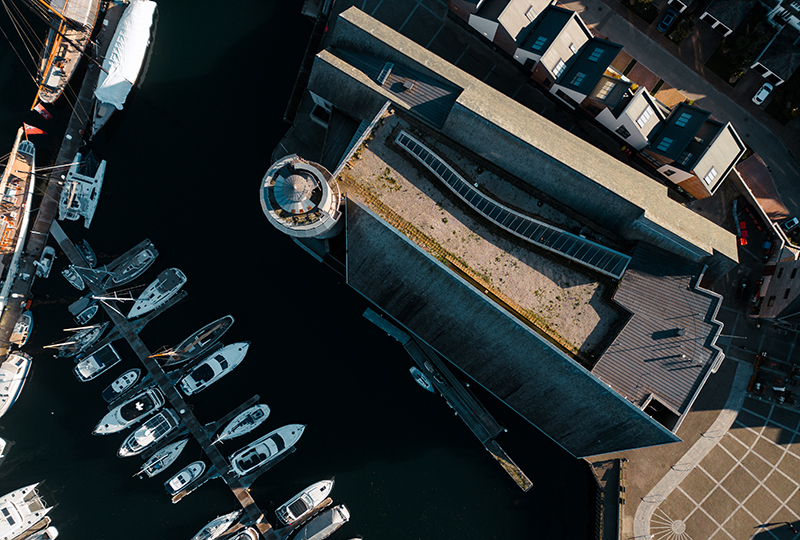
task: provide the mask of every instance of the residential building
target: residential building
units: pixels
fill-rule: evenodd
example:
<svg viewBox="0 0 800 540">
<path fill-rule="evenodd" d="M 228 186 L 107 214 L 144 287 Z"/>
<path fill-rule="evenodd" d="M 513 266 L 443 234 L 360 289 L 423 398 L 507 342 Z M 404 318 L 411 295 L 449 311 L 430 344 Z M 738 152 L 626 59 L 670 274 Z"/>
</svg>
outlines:
<svg viewBox="0 0 800 540">
<path fill-rule="evenodd" d="M 699 19 L 711 25 L 713 29 L 726 36 L 733 32 L 749 13 L 755 4 L 757 0 L 712 0 Z"/>
<path fill-rule="evenodd" d="M 650 137 L 650 145 L 640 151 L 639 155 L 666 178 L 690 195 L 699 199 L 713 195 L 733 168 L 745 151 L 745 145 L 730 123 L 723 124 L 711 118 L 709 112 L 681 102 L 675 107 L 670 115 Z"/>
<path fill-rule="evenodd" d="M 667 4 L 675 9 L 680 13 L 682 13 L 686 10 L 688 6 L 692 4 L 692 0 L 667 0 Z"/>
<path fill-rule="evenodd" d="M 796 0 L 759 0 L 769 11 L 767 15 L 767 19 L 772 26 L 778 29 L 782 28 L 787 25 L 792 27 L 796 30 L 800 30 L 800 3 Z"/>
<path fill-rule="evenodd" d="M 794 25 L 785 24 L 772 38 L 750 67 L 759 73 L 769 82 L 777 86 L 787 81 L 800 65 L 800 32 Z M 796 8 L 793 7 L 791 11 L 783 11 L 791 14 L 792 21 L 800 22 L 796 17 Z M 797 2 L 792 2 L 792 6 L 800 6 Z"/>
<path fill-rule="evenodd" d="M 583 104 L 584 108 L 593 115 L 597 121 L 625 142 L 628 146 L 637 150 L 641 150 L 649 144 L 650 136 L 661 124 L 665 120 L 666 116 L 659 105 L 643 85 L 632 92 L 630 82 L 608 76 L 603 76 Z"/>
<path fill-rule="evenodd" d="M 780 250 L 774 263 L 766 266 L 763 273 L 763 282 L 757 294 L 759 298 L 751 315 L 752 317 L 770 320 L 789 325 L 800 325 L 800 261 L 800 250 L 786 242 Z"/>
<path fill-rule="evenodd" d="M 557 77 L 550 91 L 569 106 L 574 109 L 581 105 L 586 98 L 592 93 L 598 83 L 604 76 L 605 71 L 622 48 L 621 45 L 597 38 L 591 38 L 580 50 L 578 54 L 573 56 L 570 61 L 566 62 L 566 67 L 561 76 Z"/>
</svg>

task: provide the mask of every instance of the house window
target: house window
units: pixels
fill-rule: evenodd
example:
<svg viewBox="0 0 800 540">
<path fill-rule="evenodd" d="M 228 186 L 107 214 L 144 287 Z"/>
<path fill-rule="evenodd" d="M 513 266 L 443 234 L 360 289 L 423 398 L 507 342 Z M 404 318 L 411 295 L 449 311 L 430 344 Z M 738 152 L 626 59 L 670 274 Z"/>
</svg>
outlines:
<svg viewBox="0 0 800 540">
<path fill-rule="evenodd" d="M 791 2 L 790 6 L 794 9 L 800 11 L 800 3 L 796 2 Z"/>
<path fill-rule="evenodd" d="M 703 178 L 704 182 L 709 186 L 717 175 L 717 171 L 716 171 L 715 167 L 712 166 L 710 170 L 708 172 Z"/>
<path fill-rule="evenodd" d="M 659 168 L 665 164 L 661 162 L 653 156 L 647 152 L 646 151 L 638 154 L 640 156 L 650 163 L 652 165 L 657 168 Z"/>
<path fill-rule="evenodd" d="M 557 79 L 561 76 L 566 69 L 566 65 L 563 60 L 559 59 L 555 67 L 554 72 L 554 77 Z"/>
<path fill-rule="evenodd" d="M 601 56 L 603 52 L 603 49 L 599 47 L 596 47 L 589 57 L 588 60 L 592 62 L 597 62 Z"/>
<path fill-rule="evenodd" d="M 676 171 L 672 169 L 668 169 L 664 171 L 663 174 L 668 177 L 672 176 Z"/>
<path fill-rule="evenodd" d="M 677 160 L 681 165 L 686 165 L 693 155 L 691 152 L 686 151 L 682 152 L 682 153 Z"/>
<path fill-rule="evenodd" d="M 570 84 L 576 87 L 580 86 L 581 82 L 583 81 L 585 77 L 584 73 L 578 72 L 575 76 Z"/>
<path fill-rule="evenodd" d="M 646 123 L 653 113 L 653 108 L 648 105 L 647 107 L 636 120 L 637 123 L 640 128 L 643 128 Z"/>
<path fill-rule="evenodd" d="M 605 100 L 608 96 L 616 84 L 612 81 L 606 81 L 603 86 L 596 95 L 597 98 L 601 100 Z"/>
<path fill-rule="evenodd" d="M 671 145 L 673 141 L 674 140 L 668 137 L 663 137 L 662 139 L 657 146 L 657 150 L 661 151 L 662 152 L 666 152 L 669 148 Z"/>
<path fill-rule="evenodd" d="M 623 138 L 627 139 L 631 135 L 630 133 L 625 126 L 621 126 L 617 128 L 615 132 L 618 134 Z"/>
<path fill-rule="evenodd" d="M 678 119 L 675 123 L 675 125 L 681 127 L 685 127 L 688 122 L 691 118 L 691 115 L 688 113 L 681 113 L 680 117 Z"/>
<path fill-rule="evenodd" d="M 790 279 L 794 279 L 797 273 L 797 268 L 793 268 L 791 273 L 790 275 Z"/>
<path fill-rule="evenodd" d="M 774 296 L 770 296 L 767 305 L 770 307 L 774 306 L 776 297 Z"/>
<path fill-rule="evenodd" d="M 547 37 L 543 36 L 540 36 L 532 46 L 532 50 L 541 50 L 541 49 L 547 40 Z"/>
<path fill-rule="evenodd" d="M 574 44 L 575 43 L 570 43 L 569 48 L 573 54 L 576 54 L 577 52 L 577 50 Z"/>
<path fill-rule="evenodd" d="M 790 290 L 792 289 L 786 289 L 783 298 L 786 299 L 787 299 L 790 293 Z"/>
<path fill-rule="evenodd" d="M 782 268 L 780 268 L 776 277 L 778 279 L 780 279 L 782 276 L 784 269 Z"/>
<path fill-rule="evenodd" d="M 525 14 L 527 18 L 530 22 L 534 21 L 537 15 L 535 10 L 533 6 L 530 6 L 526 12 Z"/>
</svg>

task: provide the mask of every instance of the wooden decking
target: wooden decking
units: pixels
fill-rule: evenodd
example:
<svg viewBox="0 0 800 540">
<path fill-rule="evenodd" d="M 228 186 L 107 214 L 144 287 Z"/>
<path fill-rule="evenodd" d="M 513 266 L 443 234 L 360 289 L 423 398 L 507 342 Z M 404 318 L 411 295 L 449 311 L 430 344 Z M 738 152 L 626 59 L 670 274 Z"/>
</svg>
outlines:
<svg viewBox="0 0 800 540">
<path fill-rule="evenodd" d="M 135 324 L 129 321 L 113 308 L 103 302 L 103 306 L 111 321 L 126 340 L 149 373 L 151 378 L 162 391 L 173 409 L 178 413 L 185 427 L 198 442 L 211 462 L 211 466 L 216 470 L 230 488 L 245 511 L 247 522 L 255 525 L 266 540 L 277 540 L 278 537 L 247 489 L 254 479 L 277 462 L 273 461 L 247 477 L 240 479 L 231 471 L 228 463 L 217 447 L 213 445 L 210 436 L 213 432 L 206 429 L 197 419 L 189 406 L 175 388 L 172 382 L 158 363 L 152 356 L 151 352 L 139 337 Z M 82 264 L 83 258 L 57 222 L 53 222 L 50 231 L 66 256 L 75 265 Z M 107 296 L 106 291 L 99 286 L 95 280 L 87 279 L 86 284 L 93 294 L 99 296 Z"/>
</svg>

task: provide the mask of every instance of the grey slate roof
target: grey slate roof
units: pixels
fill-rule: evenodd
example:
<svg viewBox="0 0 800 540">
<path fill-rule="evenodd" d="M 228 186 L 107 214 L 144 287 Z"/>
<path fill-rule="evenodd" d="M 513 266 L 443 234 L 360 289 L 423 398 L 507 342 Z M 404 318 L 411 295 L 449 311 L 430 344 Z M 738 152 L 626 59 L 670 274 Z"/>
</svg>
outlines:
<svg viewBox="0 0 800 540">
<path fill-rule="evenodd" d="M 680 260 L 668 253 L 645 243 L 640 243 L 635 250 L 627 271 L 613 299 L 632 313 L 632 317 L 592 370 L 594 374 L 632 402 L 640 406 L 650 393 L 677 414 L 682 415 L 687 411 L 709 374 L 715 361 L 721 361 L 721 352 L 714 344 L 722 326 L 714 318 L 721 301 L 720 297 L 694 287 L 701 271 L 701 266 Z M 684 329 L 684 335 L 678 335 L 677 328 Z"/>
<path fill-rule="evenodd" d="M 752 9 L 757 0 L 713 0 L 706 9 L 709 14 L 722 23 L 728 28 L 732 30 L 736 29 Z"/>
<path fill-rule="evenodd" d="M 458 96 L 460 92 L 459 88 L 442 82 L 399 64 L 392 64 L 388 75 L 381 86 L 389 92 L 393 99 L 404 102 L 408 107 L 411 113 L 438 127 L 442 126 Z M 332 48 L 333 54 L 360 70 L 378 84 L 379 77 L 387 66 L 386 60 L 380 58 L 341 48 Z M 403 86 L 407 81 L 413 85 L 409 90 Z"/>
<path fill-rule="evenodd" d="M 579 457 L 677 441 L 677 437 L 661 426 L 651 421 L 644 413 L 615 393 L 586 370 L 515 319 L 432 257 L 355 201 L 348 199 L 346 212 L 347 283 L 431 346 L 439 353 L 545 433 L 572 454 Z"/>
<path fill-rule="evenodd" d="M 621 45 L 598 38 L 593 38 L 586 43 L 565 73 L 561 77 L 559 83 L 585 95 L 588 95 L 622 48 Z M 579 74 L 583 74 L 583 78 L 579 77 L 580 81 L 578 85 L 570 84 Z"/>
<path fill-rule="evenodd" d="M 786 82 L 800 65 L 800 33 L 790 25 L 785 25 L 772 39 L 758 57 L 756 61 L 766 67 Z"/>
<path fill-rule="evenodd" d="M 710 112 L 698 108 L 684 103 L 679 103 L 673 110 L 669 117 L 662 124 L 658 132 L 652 139 L 649 150 L 664 156 L 672 160 L 678 159 L 690 143 L 694 142 L 694 138 L 710 116 Z M 702 148 L 695 148 L 693 154 L 695 162 L 700 155 Z M 665 150 L 660 150 L 659 145 L 668 140 L 672 141 Z M 690 115 L 684 126 L 678 125 L 682 118 L 687 118 L 683 115 Z M 695 143 L 707 146 L 711 140 L 711 136 L 702 143 Z M 694 165 L 691 161 L 687 166 Z"/>
<path fill-rule="evenodd" d="M 521 47 L 522 49 L 542 54 L 546 51 L 569 21 L 574 14 L 573 11 L 558 6 L 550 5 L 539 16 L 531 28 L 527 37 L 522 43 Z M 546 38 L 539 50 L 534 50 L 532 47 L 540 37 Z"/>
</svg>

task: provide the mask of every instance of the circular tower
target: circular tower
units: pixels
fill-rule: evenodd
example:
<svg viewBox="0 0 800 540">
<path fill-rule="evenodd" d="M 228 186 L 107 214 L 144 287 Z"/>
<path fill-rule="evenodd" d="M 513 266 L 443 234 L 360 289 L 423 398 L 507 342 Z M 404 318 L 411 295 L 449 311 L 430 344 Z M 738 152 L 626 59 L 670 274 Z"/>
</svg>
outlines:
<svg viewBox="0 0 800 540">
<path fill-rule="evenodd" d="M 316 163 L 305 160 L 293 154 L 280 159 L 271 166 L 264 176 L 260 190 L 260 197 L 262 208 L 270 223 L 283 232 L 293 237 L 325 239 L 335 236 L 341 228 L 339 206 L 342 199 L 338 184 L 327 169 Z"/>
</svg>

